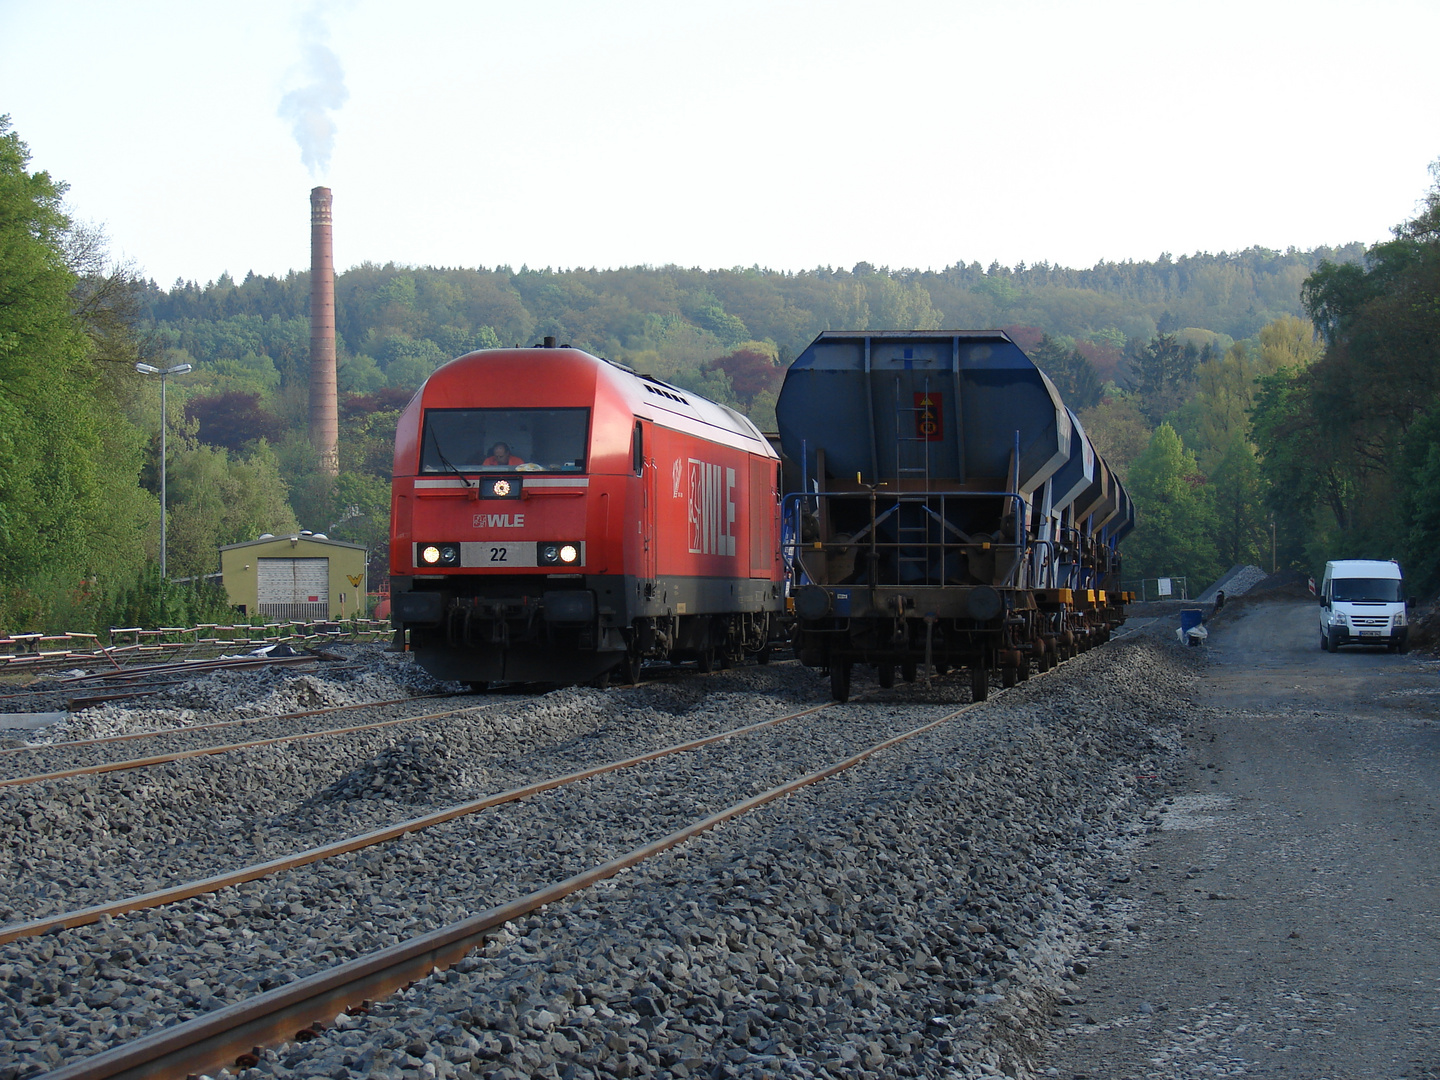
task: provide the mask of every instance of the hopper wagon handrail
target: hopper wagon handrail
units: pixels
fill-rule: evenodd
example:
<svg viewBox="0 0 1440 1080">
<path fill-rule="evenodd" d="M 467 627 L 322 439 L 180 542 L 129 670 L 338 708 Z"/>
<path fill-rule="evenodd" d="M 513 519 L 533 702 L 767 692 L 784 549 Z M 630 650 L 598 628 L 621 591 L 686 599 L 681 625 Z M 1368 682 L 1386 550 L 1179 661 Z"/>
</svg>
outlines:
<svg viewBox="0 0 1440 1080">
<path fill-rule="evenodd" d="M 932 548 L 936 547 L 965 548 L 1008 547 L 991 541 L 976 541 L 968 538 L 958 543 L 933 542 L 879 541 L 874 538 L 874 527 L 897 511 L 901 504 L 921 505 L 929 516 L 934 517 L 950 530 L 962 536 L 967 536 L 943 517 L 947 499 L 1009 499 L 1015 503 L 1016 535 L 1013 546 L 1022 553 L 1026 548 L 1023 532 L 1025 497 L 1016 491 L 964 491 L 942 490 L 915 492 L 837 491 L 790 493 L 783 498 L 784 511 L 782 536 L 789 534 L 782 542 L 782 555 L 788 565 L 795 563 L 801 550 L 823 550 L 836 544 L 824 540 L 808 542 L 802 539 L 803 503 L 814 499 L 818 505 L 819 500 L 868 498 L 872 503 L 881 498 L 896 502 L 879 515 L 872 512 L 872 522 L 840 545 L 845 547 L 868 542 L 871 549 Z M 1006 586 L 1014 585 L 1023 557 L 1007 577 Z M 940 499 L 941 507 L 938 517 L 930 504 L 935 499 Z"/>
</svg>

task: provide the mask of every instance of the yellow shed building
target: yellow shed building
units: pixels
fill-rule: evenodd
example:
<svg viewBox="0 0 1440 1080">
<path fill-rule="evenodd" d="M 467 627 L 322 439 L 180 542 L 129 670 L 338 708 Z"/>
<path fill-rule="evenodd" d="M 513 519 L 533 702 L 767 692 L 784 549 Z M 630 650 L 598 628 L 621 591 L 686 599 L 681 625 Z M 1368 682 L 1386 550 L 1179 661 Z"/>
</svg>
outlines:
<svg viewBox="0 0 1440 1080">
<path fill-rule="evenodd" d="M 364 614 L 367 588 L 365 547 L 331 539 L 324 535 L 306 531 L 288 535 L 265 534 L 255 540 L 220 547 L 220 565 L 222 580 L 231 604 L 247 614 L 283 621 L 310 621 L 340 619 Z"/>
</svg>

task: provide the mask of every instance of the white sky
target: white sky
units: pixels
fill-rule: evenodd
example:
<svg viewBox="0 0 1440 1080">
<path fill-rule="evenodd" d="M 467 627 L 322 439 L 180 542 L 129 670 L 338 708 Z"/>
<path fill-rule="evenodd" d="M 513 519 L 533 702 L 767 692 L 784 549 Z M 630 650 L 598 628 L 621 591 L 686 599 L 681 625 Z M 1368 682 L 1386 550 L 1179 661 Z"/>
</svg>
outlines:
<svg viewBox="0 0 1440 1080">
<path fill-rule="evenodd" d="M 277 0 L 216 4 L 159 0 L 0 0 L 0 109 L 32 151 L 32 166 L 69 183 L 73 215 L 105 226 L 114 249 L 160 283 L 306 268 L 310 187 L 333 186 L 337 263 L 612 267 L 639 264 L 799 269 L 864 261 L 893 267 L 1046 260 L 1069 266 L 1199 252 L 1375 241 L 1414 213 L 1440 149 L 1439 4 L 1432 0 L 1137 0 L 827 0 L 523 0 L 338 1 L 312 9 L 342 70 L 348 100 L 332 114 L 338 131 L 329 169 L 312 177 L 279 106 L 285 93 L 307 84 L 302 7 Z"/>
</svg>

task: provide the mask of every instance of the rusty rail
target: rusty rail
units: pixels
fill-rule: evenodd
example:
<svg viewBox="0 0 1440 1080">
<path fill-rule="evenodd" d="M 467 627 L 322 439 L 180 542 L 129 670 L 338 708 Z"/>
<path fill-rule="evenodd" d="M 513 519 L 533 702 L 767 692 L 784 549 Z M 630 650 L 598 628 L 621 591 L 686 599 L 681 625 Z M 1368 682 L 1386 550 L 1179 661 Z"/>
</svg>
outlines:
<svg viewBox="0 0 1440 1080">
<path fill-rule="evenodd" d="M 436 698 L 463 695 L 427 694 L 405 698 L 327 707 L 317 709 L 250 717 L 198 725 L 150 730 L 96 738 L 49 743 L 33 743 L 15 747 L 0 748 L 0 756 L 59 748 L 77 747 L 133 740 L 194 731 L 199 731 L 280 720 L 293 719 L 363 708 L 383 707 Z"/>
<path fill-rule="evenodd" d="M 0 928 L 0 944 L 56 930 L 91 924 L 102 918 L 176 902 L 372 846 L 499 805 L 520 800 L 536 794 L 676 754 L 692 750 L 834 707 L 840 703 L 830 702 L 785 715 L 563 775 L 460 804 L 387 827 L 223 874 L 104 904 Z"/>
<path fill-rule="evenodd" d="M 408 723 L 441 718 L 479 710 L 497 707 L 499 703 L 491 702 L 482 705 L 350 726 L 324 729 L 317 731 L 205 747 L 161 755 L 157 755 L 21 777 L 0 779 L 0 787 L 15 786 L 146 767 L 197 757 L 288 742 L 301 741 L 332 735 L 340 735 Z"/>
</svg>

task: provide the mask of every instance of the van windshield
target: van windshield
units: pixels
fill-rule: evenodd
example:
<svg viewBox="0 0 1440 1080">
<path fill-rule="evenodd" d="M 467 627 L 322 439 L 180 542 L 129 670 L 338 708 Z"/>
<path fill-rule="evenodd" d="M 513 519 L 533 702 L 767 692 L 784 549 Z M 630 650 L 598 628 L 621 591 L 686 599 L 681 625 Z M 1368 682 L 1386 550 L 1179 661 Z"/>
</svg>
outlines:
<svg viewBox="0 0 1440 1080">
<path fill-rule="evenodd" d="M 1332 600 L 1347 602 L 1400 602 L 1404 601 L 1403 582 L 1397 579 L 1381 578 L 1349 578 L 1331 580 Z"/>
</svg>

